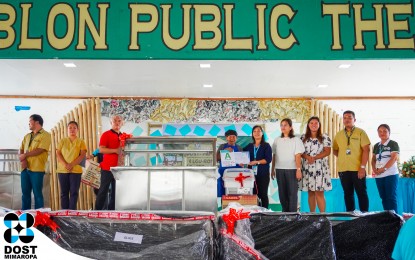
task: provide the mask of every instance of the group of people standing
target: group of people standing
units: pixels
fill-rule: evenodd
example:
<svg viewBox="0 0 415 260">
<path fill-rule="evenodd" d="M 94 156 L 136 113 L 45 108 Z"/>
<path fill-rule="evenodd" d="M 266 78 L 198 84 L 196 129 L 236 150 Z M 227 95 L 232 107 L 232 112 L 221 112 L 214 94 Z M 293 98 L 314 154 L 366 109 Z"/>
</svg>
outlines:
<svg viewBox="0 0 415 260">
<path fill-rule="evenodd" d="M 280 201 L 283 212 L 296 212 L 298 205 L 298 190 L 307 191 L 310 211 L 315 212 L 317 207 L 321 213 L 326 211 L 324 192 L 332 189 L 328 158 L 333 148 L 333 153 L 337 158 L 337 167 L 344 192 L 346 211 L 355 211 L 354 192 L 356 191 L 361 212 L 369 211 L 369 202 L 366 186 L 366 165 L 369 161 L 370 141 L 365 131 L 355 126 L 355 115 L 353 111 L 344 111 L 343 116 L 344 128 L 336 134 L 333 143 L 327 134 L 323 134 L 319 118 L 314 116 L 308 120 L 305 134 L 300 137 L 295 137 L 292 120 L 287 117 L 280 122 L 281 136 L 277 137 L 272 145 L 265 141 L 264 132 L 261 126 L 257 125 L 252 128 L 252 142 L 243 148 L 236 144 L 238 132 L 229 129 L 225 134 L 227 142 L 218 148 L 218 160 L 220 160 L 220 150 L 239 151 L 249 151 L 250 161 L 247 166 L 254 170 L 256 183 L 255 190 L 262 207 L 269 208 L 268 189 L 270 178 L 277 180 Z M 22 195 L 22 210 L 31 209 L 31 194 L 33 190 L 35 201 L 35 209 L 44 207 L 42 188 L 51 139 L 50 134 L 43 129 L 43 119 L 40 115 L 34 114 L 29 117 L 29 128 L 31 132 L 26 135 L 21 144 L 19 157 L 22 167 L 21 179 Z M 68 137 L 61 139 L 56 148 L 58 163 L 57 170 L 61 193 L 60 194 L 62 209 L 76 209 L 82 170 L 80 163 L 86 158 L 87 150 L 85 142 L 78 137 L 78 123 L 72 120 L 68 125 Z M 397 210 L 397 196 L 398 174 L 397 160 L 399 152 L 399 144 L 390 139 L 390 127 L 384 123 L 377 128 L 380 141 L 374 145 L 371 163 L 379 192 L 385 210 Z M 119 135 L 124 120 L 117 115 L 111 118 L 111 129 L 102 134 L 99 145 L 99 152 L 104 156 L 101 165 L 101 185 L 96 194 L 95 210 L 105 209 L 114 210 L 116 182 L 109 168 L 118 166 L 118 155 L 121 151 Z M 222 181 L 218 181 L 218 197 L 224 193 Z M 225 169 L 220 165 L 219 172 L 222 177 Z M 107 202 L 109 189 L 111 193 Z M 270 163 L 272 171 L 270 175 Z"/>
<path fill-rule="evenodd" d="M 31 193 L 33 192 L 35 203 L 35 209 L 44 208 L 44 199 L 42 191 L 43 187 L 43 182 L 51 140 L 51 135 L 43 129 L 43 119 L 40 115 L 34 114 L 29 117 L 29 128 L 31 132 L 24 136 L 20 149 L 19 158 L 22 168 L 21 177 L 22 199 L 22 209 L 25 210 L 31 209 Z M 87 148 L 84 140 L 78 137 L 78 123 L 74 121 L 70 121 L 67 125 L 67 129 L 68 137 L 62 138 L 59 142 L 56 148 L 56 154 L 58 162 L 56 169 L 60 187 L 60 200 L 62 209 L 69 209 L 76 210 L 81 179 L 82 169 L 81 163 L 87 156 Z M 99 148 L 99 152 L 104 156 L 100 164 L 101 170 L 101 183 L 100 187 L 96 192 L 96 197 L 95 210 L 101 210 L 106 209 L 111 210 L 115 210 L 115 180 L 109 168 L 118 166 L 118 155 L 121 151 L 119 135 L 120 137 L 123 120 L 120 116 L 116 115 L 111 118 L 111 129 L 103 133 L 100 139 Z M 108 194 L 111 185 L 111 193 L 108 201 Z"/>
<path fill-rule="evenodd" d="M 219 151 L 225 149 L 232 151 L 248 151 L 251 160 L 247 167 L 254 169 L 256 184 L 253 192 L 258 195 L 259 205 L 269 208 L 268 189 L 270 177 L 277 180 L 279 197 L 283 212 L 296 212 L 298 208 L 298 190 L 308 191 L 308 201 L 311 212 L 315 212 L 317 207 L 321 213 L 326 211 L 324 192 L 332 189 L 331 175 L 329 165 L 328 158 L 333 148 L 333 153 L 337 158 L 337 168 L 344 193 L 344 199 L 347 211 L 355 211 L 354 193 L 356 192 L 360 211 L 365 212 L 369 210 L 369 202 L 366 185 L 366 166 L 369 160 L 370 141 L 365 131 L 355 126 L 356 119 L 353 111 L 348 110 L 343 113 L 343 120 L 344 128 L 336 134 L 333 142 L 327 134 L 322 133 L 320 119 L 314 115 L 308 120 L 305 134 L 300 137 L 295 137 L 292 120 L 288 118 L 282 119 L 280 123 L 281 135 L 274 140 L 272 146 L 264 140 L 263 128 L 257 125 L 252 128 L 252 142 L 243 149 L 236 144 L 237 134 L 235 130 L 228 130 L 225 134 L 228 143 L 221 146 L 218 151 L 218 160 L 220 160 Z M 382 123 L 377 129 L 380 141 L 374 145 L 373 156 L 371 163 L 374 175 L 384 209 L 397 211 L 397 193 L 398 173 L 397 160 L 399 152 L 399 147 L 398 143 L 390 139 L 390 127 Z M 221 180 L 218 180 L 218 197 L 223 193 Z M 221 166 L 219 172 L 222 177 L 225 168 Z M 270 175 L 270 164 L 272 170 Z"/>
</svg>

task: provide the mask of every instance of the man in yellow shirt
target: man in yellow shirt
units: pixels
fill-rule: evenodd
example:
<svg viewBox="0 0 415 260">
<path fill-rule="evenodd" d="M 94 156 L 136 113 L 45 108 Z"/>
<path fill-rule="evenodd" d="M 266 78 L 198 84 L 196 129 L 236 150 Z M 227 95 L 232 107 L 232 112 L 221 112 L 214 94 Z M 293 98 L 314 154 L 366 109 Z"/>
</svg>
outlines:
<svg viewBox="0 0 415 260">
<path fill-rule="evenodd" d="M 26 134 L 21 144 L 19 158 L 21 162 L 22 169 L 21 176 L 22 200 L 22 210 L 31 209 L 31 192 L 33 191 L 35 202 L 35 209 L 44 207 L 44 201 L 42 192 L 43 186 L 43 180 L 45 172 L 49 149 L 51 142 L 51 137 L 49 133 L 43 129 L 43 119 L 40 115 L 34 114 L 29 117 L 29 125 L 30 133 Z"/>
<path fill-rule="evenodd" d="M 354 126 L 356 119 L 353 111 L 348 110 L 343 113 L 343 123 L 345 128 L 337 133 L 333 142 L 333 153 L 337 158 L 337 168 L 344 192 L 344 198 L 346 206 L 346 211 L 355 211 L 354 191 L 356 191 L 358 199 L 360 211 L 367 212 L 369 208 L 369 203 L 366 185 L 366 165 L 369 159 L 370 141 L 365 131 L 364 130 Z"/>
</svg>

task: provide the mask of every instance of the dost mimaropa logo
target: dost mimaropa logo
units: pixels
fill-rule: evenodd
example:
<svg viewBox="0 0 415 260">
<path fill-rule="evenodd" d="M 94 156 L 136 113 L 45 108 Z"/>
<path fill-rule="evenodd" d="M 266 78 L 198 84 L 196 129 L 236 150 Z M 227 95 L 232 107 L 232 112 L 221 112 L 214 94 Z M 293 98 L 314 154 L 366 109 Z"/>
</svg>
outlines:
<svg viewBox="0 0 415 260">
<path fill-rule="evenodd" d="M 34 233 L 32 229 L 34 222 L 34 218 L 32 214 L 28 213 L 24 213 L 19 216 L 14 213 L 7 213 L 4 218 L 4 224 L 7 228 L 4 234 L 4 238 L 7 243 L 14 244 L 20 240 L 22 243 L 27 244 L 33 241 L 34 237 Z M 33 246 L 25 245 L 24 246 L 16 245 L 12 246 L 6 245 L 4 248 L 4 259 L 37 259 L 35 252 L 37 246 Z"/>
</svg>

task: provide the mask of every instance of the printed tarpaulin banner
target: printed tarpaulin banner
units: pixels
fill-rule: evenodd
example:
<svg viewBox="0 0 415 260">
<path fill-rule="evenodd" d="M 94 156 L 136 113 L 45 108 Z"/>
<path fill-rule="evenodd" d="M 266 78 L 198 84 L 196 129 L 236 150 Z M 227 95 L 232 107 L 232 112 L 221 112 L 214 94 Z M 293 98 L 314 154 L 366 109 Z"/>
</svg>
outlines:
<svg viewBox="0 0 415 260">
<path fill-rule="evenodd" d="M 235 1 L 213 0 L 209 1 L 171 0 L 154 0 L 147 2 L 109 0 L 104 2 L 68 0 L 64 1 L 48 0 L 35 0 L 23 1 L 5 0 L 0 3 L 0 58 L 59 59 L 190 59 L 247 60 L 315 60 L 378 59 L 386 58 L 403 59 L 411 59 L 415 58 L 414 45 L 415 22 L 413 2 L 406 0 L 358 0 L 312 1 L 297 0 L 283 1 L 259 0 L 251 1 Z"/>
</svg>

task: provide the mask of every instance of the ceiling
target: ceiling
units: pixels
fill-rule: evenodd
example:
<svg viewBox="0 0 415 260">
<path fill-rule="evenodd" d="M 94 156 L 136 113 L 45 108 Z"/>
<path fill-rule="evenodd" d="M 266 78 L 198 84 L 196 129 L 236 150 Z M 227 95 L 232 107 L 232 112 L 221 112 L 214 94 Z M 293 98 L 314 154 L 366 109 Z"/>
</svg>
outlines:
<svg viewBox="0 0 415 260">
<path fill-rule="evenodd" d="M 69 97 L 88 97 L 97 96 L 101 97 L 120 96 L 209 98 L 261 98 L 294 97 L 314 97 L 318 98 L 329 97 L 415 97 L 415 60 L 360 60 L 338 61 L 244 61 L 218 60 L 207 61 L 189 60 L 34 60 L 0 59 L 0 96 L 38 96 Z M 73 62 L 77 68 L 66 68 L 63 63 Z M 350 68 L 344 69 L 337 68 L 342 64 L 351 64 Z M 211 68 L 201 68 L 200 63 L 211 64 Z M 212 84 L 211 88 L 204 88 L 202 84 Z M 319 84 L 328 85 L 324 88 L 317 88 Z"/>
</svg>

